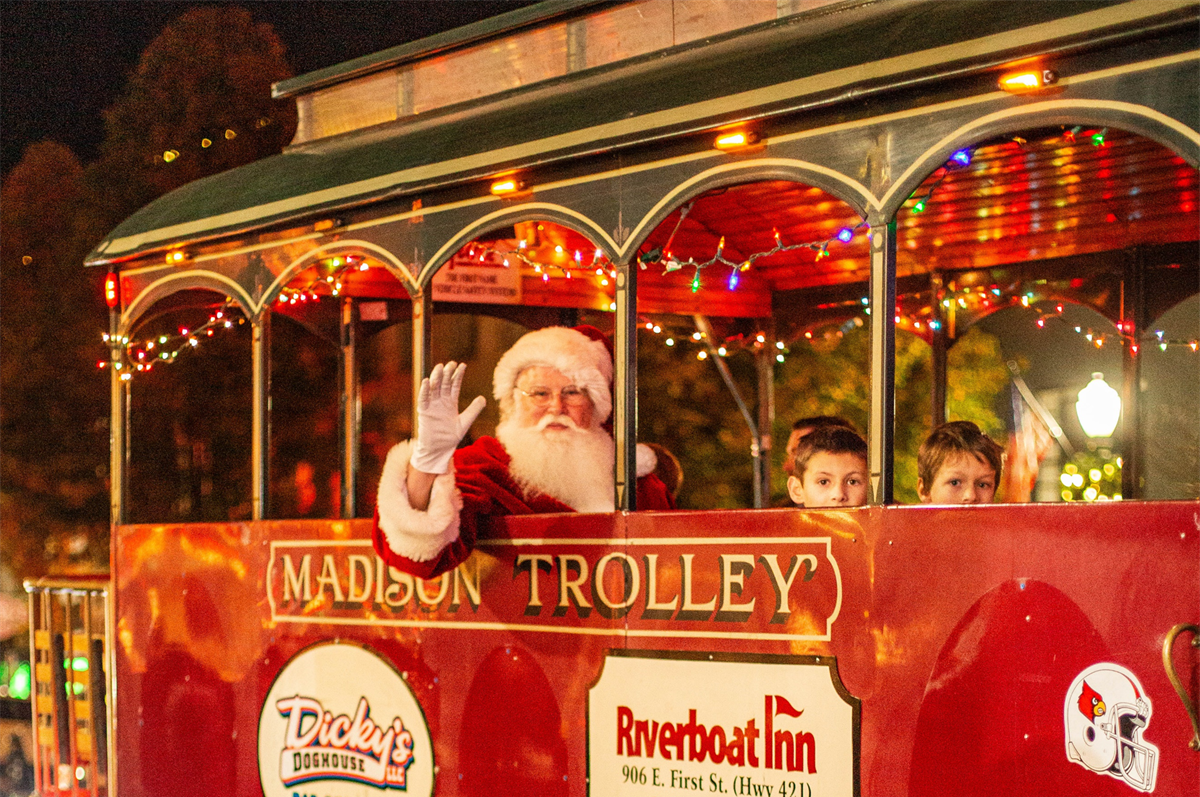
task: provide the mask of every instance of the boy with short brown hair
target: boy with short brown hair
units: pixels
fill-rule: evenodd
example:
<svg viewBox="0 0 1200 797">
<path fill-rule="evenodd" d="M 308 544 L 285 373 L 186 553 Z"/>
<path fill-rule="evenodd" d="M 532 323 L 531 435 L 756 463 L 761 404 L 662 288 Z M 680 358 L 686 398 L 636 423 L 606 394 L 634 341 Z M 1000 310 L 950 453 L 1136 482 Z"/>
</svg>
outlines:
<svg viewBox="0 0 1200 797">
<path fill-rule="evenodd" d="M 993 502 L 1002 470 L 1003 448 L 981 431 L 977 425 L 968 421 L 953 421 L 941 425 L 934 429 L 918 449 L 918 494 L 922 503 L 949 504 L 972 504 Z"/>
<path fill-rule="evenodd" d="M 855 431 L 839 426 L 825 426 L 801 437 L 793 462 L 792 474 L 788 480 L 789 495 L 796 504 L 807 508 L 836 507 L 849 507 L 866 505 L 868 497 L 867 443 Z"/>
<path fill-rule="evenodd" d="M 785 458 L 783 464 L 784 472 L 791 476 L 793 472 L 794 459 L 801 439 L 816 430 L 829 426 L 843 427 L 852 431 L 856 431 L 851 422 L 839 416 L 819 415 L 802 418 L 794 422 L 785 449 Z"/>
</svg>

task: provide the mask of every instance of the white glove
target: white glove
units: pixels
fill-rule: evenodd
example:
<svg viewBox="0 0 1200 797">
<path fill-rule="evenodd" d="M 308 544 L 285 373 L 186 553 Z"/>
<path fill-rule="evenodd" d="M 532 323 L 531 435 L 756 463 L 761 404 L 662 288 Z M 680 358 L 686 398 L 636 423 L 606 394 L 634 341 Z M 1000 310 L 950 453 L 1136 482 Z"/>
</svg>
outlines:
<svg viewBox="0 0 1200 797">
<path fill-rule="evenodd" d="M 435 365 L 430 375 L 422 381 L 418 399 L 418 427 L 410 463 L 415 470 L 431 474 L 442 474 L 447 472 L 450 461 L 456 448 L 486 404 L 484 397 L 478 396 L 462 413 L 458 414 L 458 401 L 466 364 L 451 362 Z"/>
</svg>

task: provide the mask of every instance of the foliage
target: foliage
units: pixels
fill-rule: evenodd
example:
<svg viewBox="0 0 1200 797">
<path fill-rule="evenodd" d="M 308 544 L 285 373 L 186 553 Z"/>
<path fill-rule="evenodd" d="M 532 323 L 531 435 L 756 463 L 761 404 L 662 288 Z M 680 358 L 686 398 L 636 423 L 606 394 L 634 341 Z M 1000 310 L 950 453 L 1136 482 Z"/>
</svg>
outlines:
<svg viewBox="0 0 1200 797">
<path fill-rule="evenodd" d="M 679 502 L 685 508 L 732 508 L 752 506 L 750 431 L 711 361 L 697 359 L 693 347 L 664 347 L 661 337 L 643 333 L 639 343 L 639 439 L 663 444 L 679 458 L 685 475 Z M 868 423 L 870 382 L 870 329 L 852 322 L 794 346 L 775 371 L 776 420 L 772 437 L 772 505 L 788 505 L 783 464 L 785 444 L 794 420 L 813 415 L 836 415 L 848 419 L 865 435 Z M 896 345 L 895 499 L 901 502 L 916 502 L 916 455 L 920 443 L 930 431 L 932 370 L 930 345 L 918 336 L 899 333 Z M 973 329 L 958 340 L 948 353 L 947 404 L 950 418 L 971 420 L 1002 441 L 1005 425 L 993 407 L 1009 382 L 997 338 Z M 757 403 L 757 377 L 752 357 L 740 352 L 724 359 L 752 412 Z"/>
<path fill-rule="evenodd" d="M 683 472 L 683 480 L 678 500 L 681 507 L 693 509 L 737 508 L 752 506 L 752 477 L 749 430 L 733 399 L 712 362 L 698 360 L 694 349 L 682 346 L 670 347 L 663 345 L 662 338 L 641 332 L 638 353 L 639 439 L 662 444 L 679 458 Z M 745 356 L 728 358 L 727 362 L 748 404 L 754 405 L 756 380 L 753 361 Z"/>
<path fill-rule="evenodd" d="M 849 325 L 793 347 L 784 363 L 776 367 L 776 418 L 772 458 L 773 494 L 782 495 L 786 490 L 786 478 L 783 471 L 784 445 L 795 419 L 817 415 L 835 415 L 848 419 L 865 435 L 868 423 L 870 394 L 870 341 L 869 328 Z M 894 496 L 898 502 L 916 502 L 916 458 L 919 445 L 931 430 L 931 402 L 932 371 L 931 348 L 922 338 L 901 332 L 896 338 Z M 992 407 L 1009 380 L 996 338 L 973 329 L 958 340 L 948 353 L 947 411 L 950 419 L 973 420 L 992 435 L 1003 435 L 1004 423 Z"/>
<path fill-rule="evenodd" d="M 1122 459 L 1113 455 L 1112 451 L 1106 448 L 1090 448 L 1075 453 L 1071 460 L 1065 464 L 1060 475 L 1061 495 L 1064 501 L 1088 501 L 1120 499 L 1122 487 Z"/>
<path fill-rule="evenodd" d="M 295 109 L 290 103 L 271 100 L 270 85 L 291 75 L 280 40 L 269 25 L 254 23 L 248 11 L 232 6 L 191 8 L 159 35 L 144 52 L 123 93 L 105 113 L 106 135 L 93 176 L 96 187 L 105 191 L 106 209 L 113 224 L 158 196 L 194 180 L 277 153 L 290 140 L 295 128 Z"/>
<path fill-rule="evenodd" d="M 121 220 L 160 195 L 193 180 L 278 152 L 295 131 L 295 108 L 270 98 L 270 83 L 291 76 L 280 42 L 270 27 L 254 23 L 249 12 L 231 5 L 187 10 L 147 47 L 124 92 L 106 113 L 106 135 L 98 161 L 83 166 L 67 148 L 49 141 L 31 145 L 0 187 L 0 288 L 5 304 L 0 319 L 3 353 L 0 387 L 3 440 L 0 503 L 0 554 L 17 574 L 28 577 L 74 565 L 85 555 L 99 568 L 107 564 L 109 375 L 95 364 L 107 356 L 99 335 L 108 328 L 101 269 L 84 271 L 81 264 L 89 251 Z M 134 434 L 133 476 L 140 477 L 147 508 L 167 506 L 159 516 L 216 519 L 209 507 L 238 505 L 248 499 L 246 401 L 235 412 L 215 412 L 208 427 L 196 421 L 197 411 L 214 382 L 245 379 L 214 362 L 216 351 L 179 367 L 180 372 L 134 391 L 133 419 L 146 425 Z M 227 462 L 235 462 L 224 485 L 210 480 Z M 238 487 L 239 498 L 218 493 Z M 239 396 L 232 387 L 221 395 Z"/>
<path fill-rule="evenodd" d="M 68 148 L 49 141 L 30 146 L 0 186 L 0 292 L 4 302 L 0 325 L 0 433 L 4 438 L 0 457 L 0 551 L 5 562 L 22 575 L 41 575 L 48 561 L 91 540 L 99 553 L 107 536 L 108 393 L 106 375 L 96 369 L 98 334 L 106 325 L 104 305 L 98 301 L 103 275 L 82 274 L 79 263 L 89 242 L 77 219 L 84 200 L 83 169 Z"/>
</svg>

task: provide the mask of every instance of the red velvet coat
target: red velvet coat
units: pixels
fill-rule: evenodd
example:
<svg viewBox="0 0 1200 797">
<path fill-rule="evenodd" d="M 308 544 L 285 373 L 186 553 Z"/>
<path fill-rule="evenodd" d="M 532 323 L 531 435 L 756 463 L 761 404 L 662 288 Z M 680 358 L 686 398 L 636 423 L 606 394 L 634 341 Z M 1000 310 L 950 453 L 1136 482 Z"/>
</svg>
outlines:
<svg viewBox="0 0 1200 797">
<path fill-rule="evenodd" d="M 500 442 L 492 437 L 485 436 L 454 453 L 455 485 L 462 498 L 459 535 L 457 539 L 445 546 L 436 557 L 427 561 L 415 561 L 394 551 L 389 547 L 379 524 L 379 515 L 377 510 L 373 531 L 374 547 L 384 561 L 389 565 L 420 578 L 429 579 L 452 569 L 468 558 L 482 529 L 485 533 L 489 518 L 510 515 L 574 512 L 572 508 L 552 497 L 539 493 L 525 491 L 513 478 L 509 470 L 510 457 Z M 665 486 L 657 476 L 652 473 L 638 479 L 638 509 L 655 510 L 674 509 L 674 504 Z"/>
</svg>

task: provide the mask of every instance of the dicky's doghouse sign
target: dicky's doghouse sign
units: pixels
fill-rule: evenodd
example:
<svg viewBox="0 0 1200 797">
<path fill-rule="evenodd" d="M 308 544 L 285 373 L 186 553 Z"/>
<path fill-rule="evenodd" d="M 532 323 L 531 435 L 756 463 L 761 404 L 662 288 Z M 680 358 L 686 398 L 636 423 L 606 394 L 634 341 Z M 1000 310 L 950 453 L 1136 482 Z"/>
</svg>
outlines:
<svg viewBox="0 0 1200 797">
<path fill-rule="evenodd" d="M 646 794 L 656 791 L 690 791 L 737 795 L 779 795 L 783 797 L 814 797 L 859 794 L 859 702 L 842 687 L 834 661 L 827 657 L 761 656 L 620 651 L 607 657 L 600 679 L 590 691 L 588 707 L 588 758 L 590 795 Z"/>
<path fill-rule="evenodd" d="M 389 664 L 367 648 L 352 644 L 322 643 L 301 651 L 282 669 L 263 704 L 259 720 L 258 755 L 260 778 L 265 797 L 288 797 L 312 791 L 332 797 L 360 797 L 371 794 L 431 795 L 434 783 L 433 747 L 422 710 L 402 676 Z"/>
</svg>

